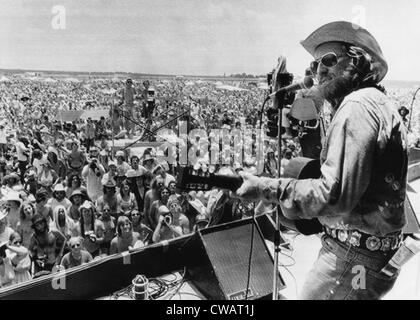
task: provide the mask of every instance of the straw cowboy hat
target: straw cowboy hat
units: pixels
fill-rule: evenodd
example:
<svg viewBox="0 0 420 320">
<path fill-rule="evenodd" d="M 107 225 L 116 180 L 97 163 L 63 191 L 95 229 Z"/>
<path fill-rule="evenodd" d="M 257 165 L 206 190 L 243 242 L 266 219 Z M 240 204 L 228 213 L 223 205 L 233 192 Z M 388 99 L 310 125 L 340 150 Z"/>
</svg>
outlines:
<svg viewBox="0 0 420 320">
<path fill-rule="evenodd" d="M 335 21 L 322 26 L 316 30 L 304 40 L 300 42 L 304 48 L 313 56 L 315 56 L 315 52 L 318 46 L 325 43 L 332 42 L 341 42 L 362 48 L 368 52 L 372 57 L 372 70 L 376 75 L 376 82 L 379 83 L 385 76 L 388 70 L 388 66 L 381 49 L 375 38 L 365 29 L 353 23 L 342 21 Z"/>
</svg>

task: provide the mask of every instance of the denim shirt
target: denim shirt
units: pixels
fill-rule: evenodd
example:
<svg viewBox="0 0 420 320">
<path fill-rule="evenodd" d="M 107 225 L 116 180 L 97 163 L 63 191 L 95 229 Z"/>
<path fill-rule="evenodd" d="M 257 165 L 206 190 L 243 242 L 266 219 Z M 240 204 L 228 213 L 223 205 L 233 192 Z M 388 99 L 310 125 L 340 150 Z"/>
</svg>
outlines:
<svg viewBox="0 0 420 320">
<path fill-rule="evenodd" d="M 304 180 L 280 179 L 279 191 L 280 195 L 279 200 L 283 213 L 288 219 L 305 219 L 318 218 L 321 224 L 338 229 L 357 230 L 377 236 L 385 236 L 401 231 L 406 222 L 404 211 L 408 157 L 407 150 L 407 136 L 405 127 L 396 107 L 385 94 L 374 88 L 363 88 L 346 96 L 336 113 L 328 129 L 321 154 L 321 178 Z"/>
</svg>

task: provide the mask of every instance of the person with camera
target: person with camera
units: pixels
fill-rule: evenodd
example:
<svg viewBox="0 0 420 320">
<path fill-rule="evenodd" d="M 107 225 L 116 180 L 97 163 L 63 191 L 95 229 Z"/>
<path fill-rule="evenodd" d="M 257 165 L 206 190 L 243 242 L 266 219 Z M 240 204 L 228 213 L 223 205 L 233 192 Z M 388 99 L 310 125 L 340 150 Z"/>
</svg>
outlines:
<svg viewBox="0 0 420 320">
<path fill-rule="evenodd" d="M 84 240 L 83 243 L 84 249 L 90 253 L 94 258 L 100 255 L 100 246 L 104 240 L 104 232 L 103 225 L 96 217 L 95 213 L 95 209 L 91 201 L 85 201 L 80 208 L 81 215 L 80 224 L 80 233 Z"/>
<path fill-rule="evenodd" d="M 101 181 L 105 171 L 104 167 L 98 161 L 97 157 L 92 157 L 87 165 L 85 165 L 82 171 L 82 176 L 86 181 L 87 194 L 92 201 L 96 201 L 99 197 L 103 195 L 102 185 Z"/>
<path fill-rule="evenodd" d="M 155 244 L 161 241 L 174 239 L 183 235 L 183 231 L 181 225 L 180 227 L 179 222 L 176 226 L 174 223 L 174 218 L 171 212 L 166 206 L 163 205 L 158 208 L 158 222 L 156 227 L 154 231 L 152 239 Z"/>
<path fill-rule="evenodd" d="M 386 74 L 388 67 L 377 40 L 365 29 L 349 22 L 340 21 L 327 24 L 314 31 L 302 44 L 314 57 L 311 68 L 317 76 L 319 93 L 330 103 L 334 114 L 326 135 L 321 154 L 321 178 L 299 180 L 287 178 L 274 179 L 256 177 L 242 172 L 243 184 L 236 192 L 236 196 L 251 201 L 263 201 L 280 205 L 281 211 L 279 216 L 283 224 L 307 234 L 323 232 L 321 251 L 301 291 L 300 299 L 370 299 L 379 299 L 392 289 L 398 276 L 398 271 L 390 276 L 381 271 L 403 243 L 402 229 L 406 223 L 404 210 L 408 159 L 406 129 L 396 107 L 379 84 Z M 365 277 L 364 286 L 354 286 L 355 268 L 362 268 Z"/>
<path fill-rule="evenodd" d="M 112 239 L 110 247 L 110 254 L 119 253 L 137 248 L 143 247 L 144 245 L 143 241 L 141 241 L 139 233 L 133 231 L 132 223 L 127 216 L 119 216 L 117 223 L 117 236 Z"/>
</svg>

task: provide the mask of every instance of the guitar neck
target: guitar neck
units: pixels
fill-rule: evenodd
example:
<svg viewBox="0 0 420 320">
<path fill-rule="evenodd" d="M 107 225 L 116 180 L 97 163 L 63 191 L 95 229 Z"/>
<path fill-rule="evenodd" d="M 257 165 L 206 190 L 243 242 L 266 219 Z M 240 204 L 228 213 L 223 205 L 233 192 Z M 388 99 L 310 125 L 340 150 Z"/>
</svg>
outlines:
<svg viewBox="0 0 420 320">
<path fill-rule="evenodd" d="M 230 190 L 234 192 L 241 186 L 243 181 L 241 177 L 237 175 L 232 176 L 228 175 L 212 174 L 201 174 L 191 173 L 190 169 L 186 168 L 181 172 L 179 183 L 179 187 L 183 190 L 185 189 L 198 190 L 209 190 L 213 188 L 213 187 Z"/>
</svg>

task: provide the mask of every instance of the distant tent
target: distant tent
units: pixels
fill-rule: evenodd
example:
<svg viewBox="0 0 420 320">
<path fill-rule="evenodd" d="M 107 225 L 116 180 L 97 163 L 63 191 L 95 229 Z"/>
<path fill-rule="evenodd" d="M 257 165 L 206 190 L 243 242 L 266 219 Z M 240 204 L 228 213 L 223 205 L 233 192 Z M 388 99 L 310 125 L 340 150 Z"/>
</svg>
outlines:
<svg viewBox="0 0 420 320">
<path fill-rule="evenodd" d="M 71 77 L 69 78 L 64 79 L 64 81 L 69 82 L 82 82 L 78 79 L 74 78 Z"/>
<path fill-rule="evenodd" d="M 46 78 L 44 79 L 43 80 L 43 81 L 49 83 L 54 83 L 58 81 L 51 78 Z"/>
<path fill-rule="evenodd" d="M 83 110 L 60 110 L 57 114 L 54 120 L 58 121 L 67 122 L 72 122 L 79 119 L 80 117 L 84 112 Z"/>
<path fill-rule="evenodd" d="M 215 88 L 219 89 L 231 91 L 247 91 L 249 90 L 233 86 L 227 85 L 221 85 L 223 86 L 218 86 Z"/>
<path fill-rule="evenodd" d="M 83 119 L 91 118 L 93 120 L 101 120 L 99 119 L 103 116 L 105 118 L 109 117 L 109 109 L 97 109 L 95 110 L 86 110 L 81 114 L 80 118 Z"/>
<path fill-rule="evenodd" d="M 79 119 L 86 119 L 90 118 L 93 120 L 99 120 L 102 116 L 106 118 L 110 117 L 109 116 L 109 110 L 107 109 L 98 109 L 94 110 L 60 110 L 56 116 L 54 120 L 58 121 L 67 122 L 72 122 Z"/>
</svg>

